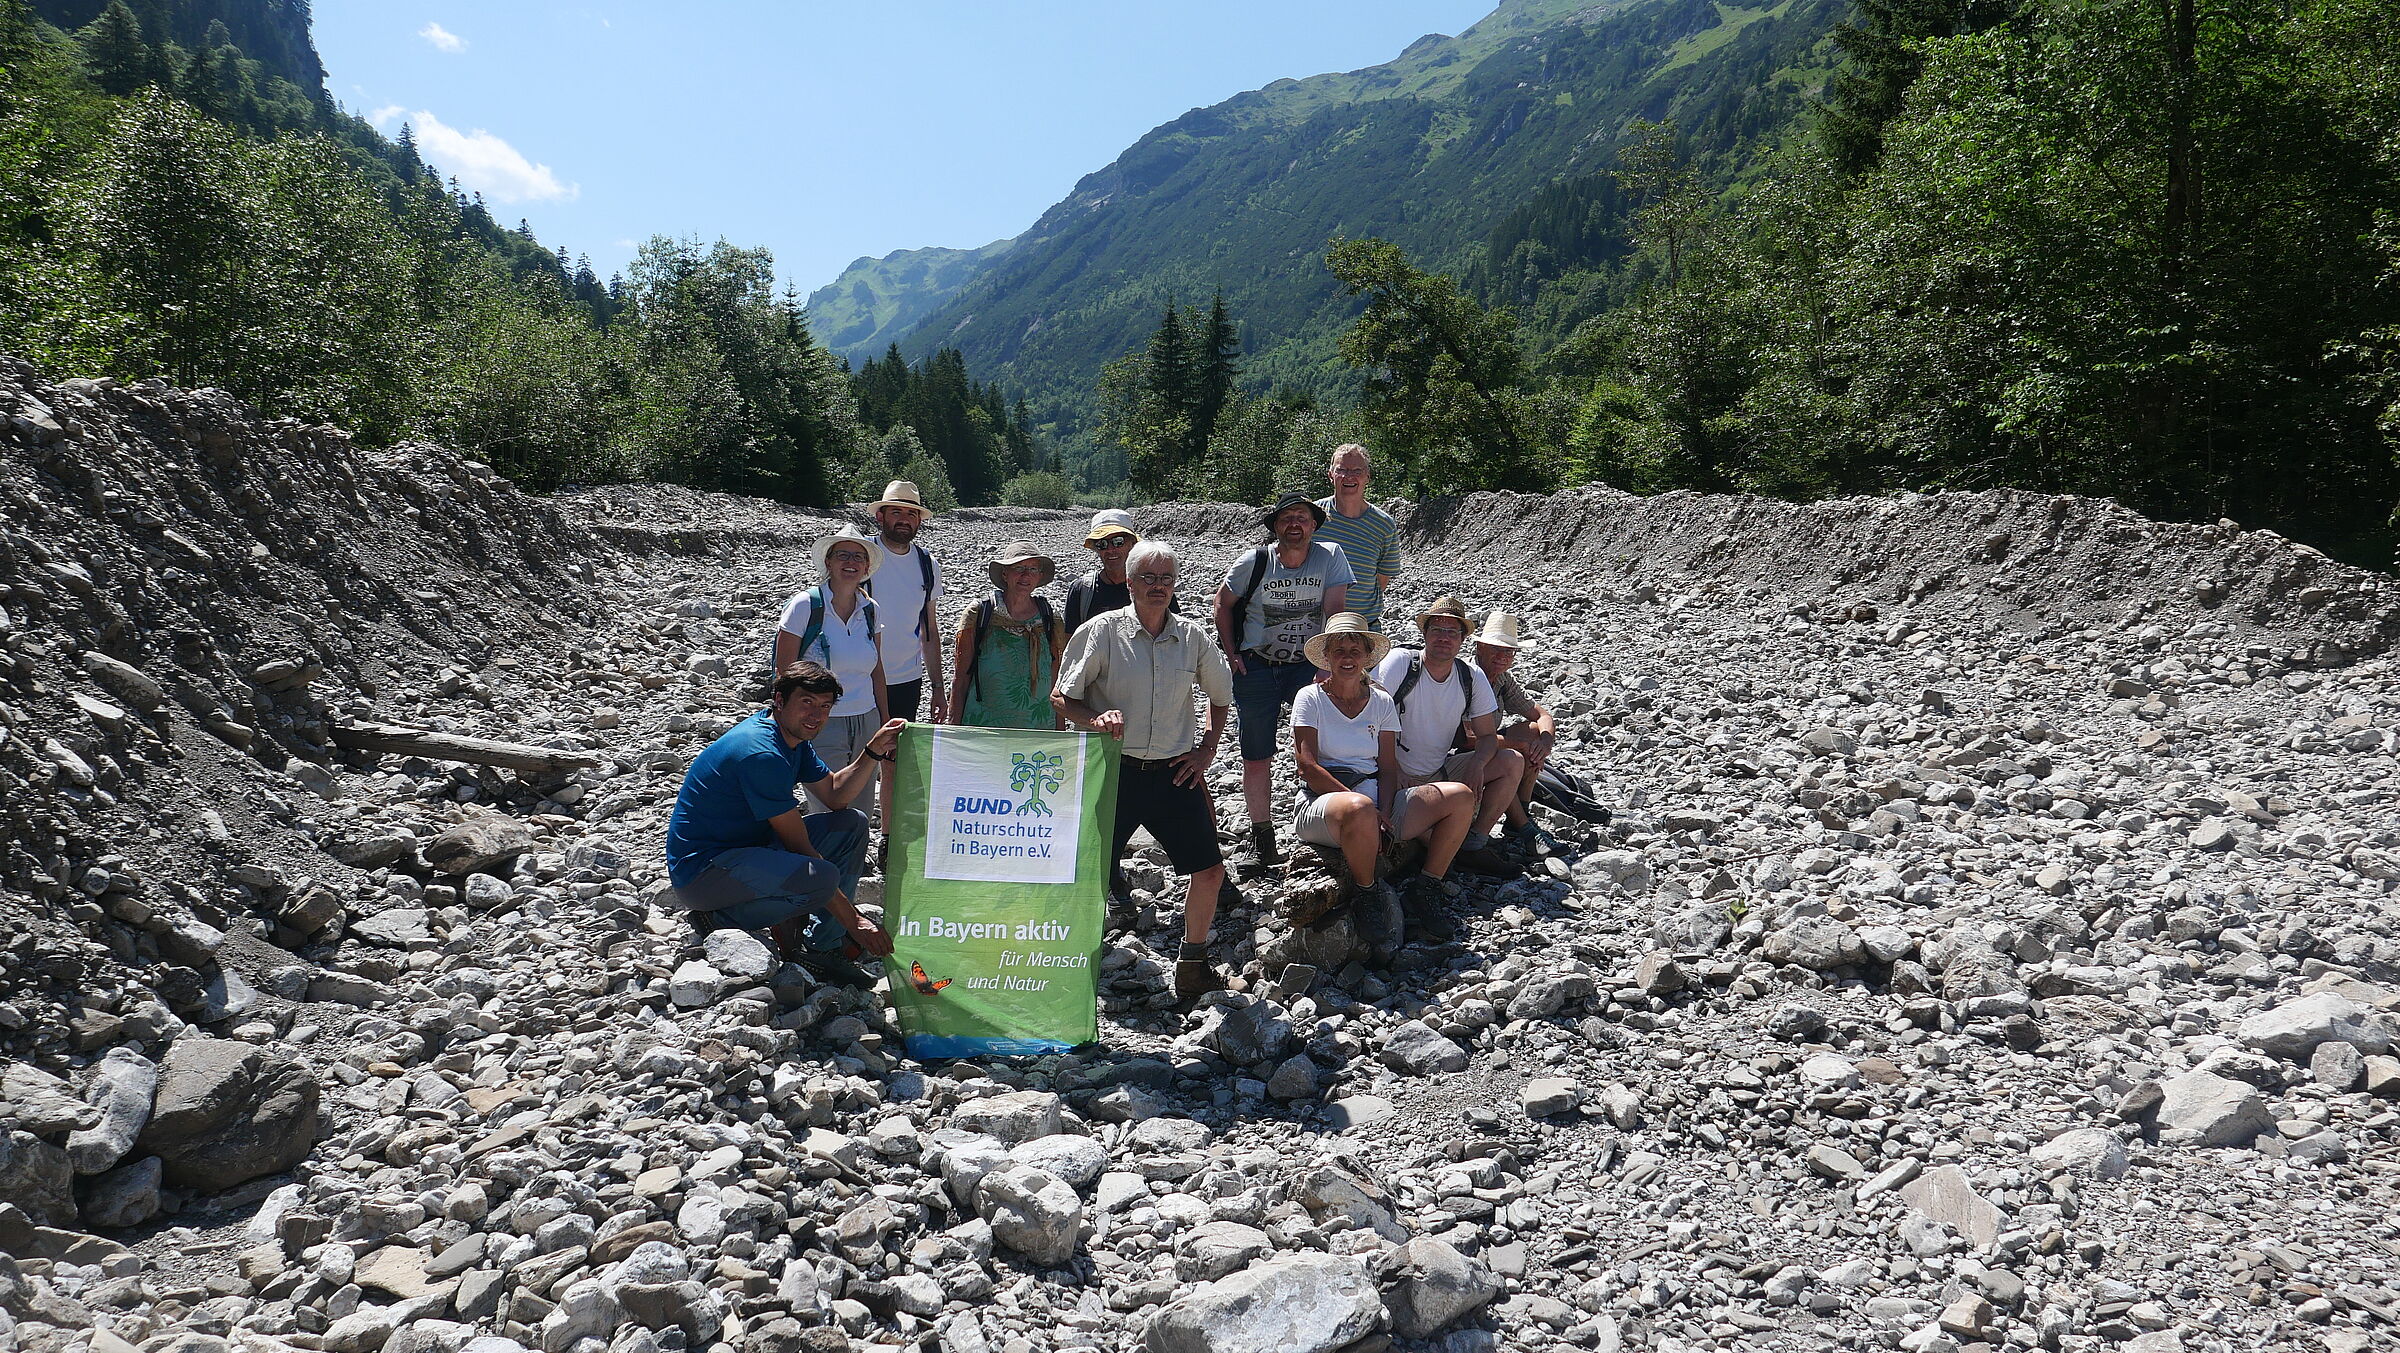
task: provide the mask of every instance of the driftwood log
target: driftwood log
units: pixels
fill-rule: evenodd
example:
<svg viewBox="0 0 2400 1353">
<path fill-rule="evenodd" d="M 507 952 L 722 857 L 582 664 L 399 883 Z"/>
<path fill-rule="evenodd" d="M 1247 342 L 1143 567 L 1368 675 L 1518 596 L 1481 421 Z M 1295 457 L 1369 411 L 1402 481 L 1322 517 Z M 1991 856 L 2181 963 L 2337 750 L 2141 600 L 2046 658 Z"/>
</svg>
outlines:
<svg viewBox="0 0 2400 1353">
<path fill-rule="evenodd" d="M 536 772 L 557 772 L 598 766 L 602 759 L 590 754 L 484 739 L 401 725 L 373 723 L 335 724 L 330 731 L 335 745 L 352 750 L 403 755 Z"/>
</svg>

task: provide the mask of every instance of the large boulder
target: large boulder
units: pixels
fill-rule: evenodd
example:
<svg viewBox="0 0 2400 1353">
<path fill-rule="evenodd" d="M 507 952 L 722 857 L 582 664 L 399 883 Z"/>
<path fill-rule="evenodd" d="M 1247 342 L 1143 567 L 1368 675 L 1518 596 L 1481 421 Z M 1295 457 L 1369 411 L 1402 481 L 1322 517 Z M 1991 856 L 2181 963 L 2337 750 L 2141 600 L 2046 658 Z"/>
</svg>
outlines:
<svg viewBox="0 0 2400 1353">
<path fill-rule="evenodd" d="M 1383 1300 L 1361 1260 L 1320 1253 L 1303 1253 L 1266 1262 L 1201 1287 L 1160 1310 L 1148 1326 L 1144 1344 L 1150 1353 L 1332 1353 L 1373 1333 L 1384 1320 Z"/>
<path fill-rule="evenodd" d="M 435 872 L 454 876 L 491 872 L 536 848 L 530 827 L 515 819 L 496 815 L 480 816 L 447 829 L 425 844 L 421 855 Z"/>
<path fill-rule="evenodd" d="M 1386 1252 L 1376 1265 L 1394 1332 L 1406 1338 L 1426 1338 L 1444 1329 L 1499 1296 L 1504 1288 L 1498 1277 L 1482 1265 L 1469 1260 L 1448 1243 L 1422 1236 Z"/>
<path fill-rule="evenodd" d="M 2331 992 L 2317 992 L 2292 999 L 2243 1018 L 2235 1033 L 2243 1044 L 2290 1062 L 2306 1063 L 2319 1045 L 2330 1042 L 2349 1044 L 2363 1054 L 2387 1054 L 2394 1045 L 2394 1030 L 2388 1018 L 2354 1000 Z"/>
<path fill-rule="evenodd" d="M 129 1048 L 112 1048 L 94 1069 L 85 1096 L 99 1111 L 98 1122 L 71 1135 L 66 1147 L 78 1174 L 96 1174 L 110 1169 L 126 1157 L 149 1120 L 159 1069 L 147 1058 Z"/>
<path fill-rule="evenodd" d="M 77 1220 L 72 1190 L 74 1171 L 65 1150 L 23 1131 L 0 1132 L 0 1203 L 12 1204 L 38 1224 L 69 1227 Z"/>
<path fill-rule="evenodd" d="M 2247 1146 L 2261 1135 L 2275 1130 L 2274 1120 L 2258 1090 L 2249 1084 L 2202 1070 L 2192 1070 L 2165 1082 L 2155 1121 L 2164 1139 L 2204 1146 Z"/>
<path fill-rule="evenodd" d="M 169 1185 L 204 1192 L 221 1191 L 258 1177 L 286 1170 L 306 1157 L 319 1131 L 319 1085 L 305 1066 L 290 1054 L 234 1041 L 186 1036 L 173 1043 L 161 1068 L 151 1118 L 136 1143 L 136 1152 L 160 1156 Z"/>
<path fill-rule="evenodd" d="M 1082 1202 L 1073 1188 L 1050 1173 L 1032 1165 L 1013 1164 L 992 1171 L 983 1178 L 978 1195 L 980 1213 L 991 1226 L 994 1240 L 1038 1264 L 1054 1268 L 1072 1260 L 1082 1216 Z"/>
</svg>

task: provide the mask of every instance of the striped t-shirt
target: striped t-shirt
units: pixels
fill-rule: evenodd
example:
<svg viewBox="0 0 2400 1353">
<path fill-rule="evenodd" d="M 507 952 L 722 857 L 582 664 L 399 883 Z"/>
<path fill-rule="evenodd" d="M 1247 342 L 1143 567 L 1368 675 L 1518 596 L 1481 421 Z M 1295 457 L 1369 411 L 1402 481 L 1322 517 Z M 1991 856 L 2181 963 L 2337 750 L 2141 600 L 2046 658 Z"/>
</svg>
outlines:
<svg viewBox="0 0 2400 1353">
<path fill-rule="evenodd" d="M 1369 502 L 1360 516 L 1347 518 L 1336 509 L 1333 496 L 1317 500 L 1317 505 L 1326 512 L 1326 519 L 1315 534 L 1315 538 L 1341 547 L 1355 576 L 1347 595 L 1345 610 L 1364 615 L 1373 629 L 1380 630 L 1384 596 L 1378 575 L 1398 575 L 1400 566 L 1397 523 L 1389 513 Z"/>
</svg>

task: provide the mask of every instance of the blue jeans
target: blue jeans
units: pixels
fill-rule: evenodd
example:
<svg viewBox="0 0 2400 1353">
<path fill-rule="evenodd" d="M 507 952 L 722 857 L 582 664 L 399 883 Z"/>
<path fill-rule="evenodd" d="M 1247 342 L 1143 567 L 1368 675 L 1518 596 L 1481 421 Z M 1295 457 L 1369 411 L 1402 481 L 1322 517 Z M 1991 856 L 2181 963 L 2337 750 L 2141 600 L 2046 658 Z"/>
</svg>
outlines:
<svg viewBox="0 0 2400 1353">
<path fill-rule="evenodd" d="M 806 913 L 813 915 L 807 932 L 811 949 L 838 950 L 847 933 L 827 912 L 827 903 L 836 890 L 854 899 L 868 844 L 869 823 L 865 814 L 853 808 L 809 815 L 802 820 L 822 859 L 774 847 L 742 847 L 720 853 L 692 883 L 675 891 L 690 911 L 695 928 L 705 931 L 730 927 L 751 930 L 766 930 Z"/>
<path fill-rule="evenodd" d="M 1271 760 L 1276 754 L 1285 722 L 1285 713 L 1298 693 L 1315 679 L 1318 670 L 1311 662 L 1271 663 L 1252 655 L 1244 655 L 1245 670 L 1233 677 L 1233 696 L 1238 717 L 1237 732 L 1240 758 L 1247 762 Z"/>
</svg>

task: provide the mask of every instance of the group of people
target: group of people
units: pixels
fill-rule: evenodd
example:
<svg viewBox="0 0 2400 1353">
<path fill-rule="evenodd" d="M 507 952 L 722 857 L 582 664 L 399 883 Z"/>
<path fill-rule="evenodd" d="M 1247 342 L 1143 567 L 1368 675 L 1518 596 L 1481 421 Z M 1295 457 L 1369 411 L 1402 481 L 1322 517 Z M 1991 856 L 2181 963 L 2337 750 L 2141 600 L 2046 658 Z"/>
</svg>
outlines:
<svg viewBox="0 0 2400 1353">
<path fill-rule="evenodd" d="M 1121 744 L 1112 862 L 1146 829 L 1188 885 L 1173 988 L 1186 1001 L 1225 984 L 1207 948 L 1227 870 L 1206 775 L 1231 715 L 1236 724 L 1252 856 L 1261 871 L 1281 863 L 1273 788 L 1276 757 L 1288 749 L 1304 789 L 1287 813 L 1292 838 L 1340 854 L 1343 884 L 1293 920 L 1313 924 L 1338 907 L 1387 896 L 1376 872 L 1387 841 L 1422 842 L 1423 864 L 1398 897 L 1408 938 L 1443 942 L 1456 934 L 1446 906 L 1450 872 L 1516 873 L 1507 842 L 1537 832 L 1528 811 L 1535 778 L 1555 743 L 1555 721 L 1510 674 L 1521 639 L 1516 617 L 1494 611 L 1477 630 L 1462 602 L 1443 596 L 1414 617 L 1422 648 L 1396 648 L 1382 630 L 1385 598 L 1401 567 L 1397 522 L 1365 499 L 1372 468 L 1364 448 L 1344 444 L 1329 459 L 1330 496 L 1287 495 L 1261 517 L 1269 539 L 1240 557 L 1216 588 L 1208 625 L 1179 610 L 1180 560 L 1170 543 L 1143 538 L 1126 511 L 1096 513 L 1084 542 L 1096 562 L 1056 607 L 1040 592 L 1057 579 L 1056 561 L 1019 541 L 986 562 L 989 591 L 958 615 L 945 671 L 939 625 L 940 563 L 916 541 L 928 514 L 915 485 L 895 481 L 874 506 L 875 535 L 847 527 L 815 544 L 818 581 L 787 603 L 774 641 L 768 706 L 710 744 L 689 769 L 668 828 L 667 852 L 674 899 L 703 931 L 730 926 L 770 933 L 786 957 L 835 982 L 872 983 L 854 960 L 891 953 L 891 937 L 852 905 L 877 819 L 888 830 L 890 761 L 907 722 L 1102 732 Z"/>
</svg>

